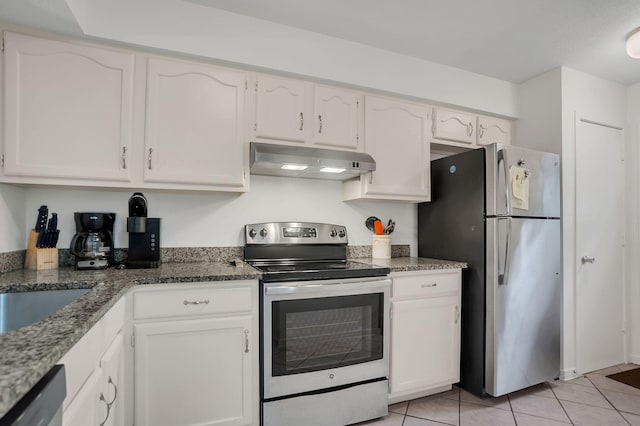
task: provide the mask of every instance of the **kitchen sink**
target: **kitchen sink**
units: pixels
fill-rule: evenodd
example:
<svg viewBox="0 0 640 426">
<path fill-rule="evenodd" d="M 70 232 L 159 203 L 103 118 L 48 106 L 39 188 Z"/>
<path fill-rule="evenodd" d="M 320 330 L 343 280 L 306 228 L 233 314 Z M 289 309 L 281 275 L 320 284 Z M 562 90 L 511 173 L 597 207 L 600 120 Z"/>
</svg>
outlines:
<svg viewBox="0 0 640 426">
<path fill-rule="evenodd" d="M 0 293 L 0 334 L 30 325 L 41 320 L 57 311 L 88 292 L 91 289 L 65 289 L 61 290 L 39 291 L 10 293 Z"/>
</svg>

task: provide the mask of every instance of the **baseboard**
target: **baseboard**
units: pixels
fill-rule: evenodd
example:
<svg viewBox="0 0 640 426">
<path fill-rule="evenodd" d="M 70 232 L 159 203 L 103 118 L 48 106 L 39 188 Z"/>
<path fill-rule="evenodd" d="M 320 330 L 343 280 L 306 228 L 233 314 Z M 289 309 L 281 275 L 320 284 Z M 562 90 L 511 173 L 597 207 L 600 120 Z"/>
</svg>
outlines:
<svg viewBox="0 0 640 426">
<path fill-rule="evenodd" d="M 629 358 L 629 362 L 638 365 L 640 365 L 640 355 L 636 355 L 632 354 Z"/>
<path fill-rule="evenodd" d="M 581 376 L 581 374 L 577 373 L 577 372 L 575 368 L 568 368 L 570 369 L 565 369 L 561 370 L 560 375 L 560 380 L 564 381 L 574 379 Z"/>
<path fill-rule="evenodd" d="M 392 394 L 389 395 L 389 405 L 401 402 L 419 398 L 451 390 L 453 385 L 449 384 L 447 385 L 440 386 L 426 390 L 418 391 L 414 391 Z"/>
</svg>

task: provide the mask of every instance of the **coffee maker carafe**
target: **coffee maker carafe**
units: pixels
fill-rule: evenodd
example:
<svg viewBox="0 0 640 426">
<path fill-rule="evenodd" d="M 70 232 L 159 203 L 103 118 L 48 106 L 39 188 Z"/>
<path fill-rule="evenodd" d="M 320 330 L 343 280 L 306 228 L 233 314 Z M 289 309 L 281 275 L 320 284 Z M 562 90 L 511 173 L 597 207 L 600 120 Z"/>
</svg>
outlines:
<svg viewBox="0 0 640 426">
<path fill-rule="evenodd" d="M 76 212 L 74 215 L 76 226 L 76 233 L 71 240 L 70 251 L 75 257 L 75 268 L 80 270 L 83 269 L 104 269 L 114 265 L 114 259 L 113 229 L 115 220 L 115 213 L 80 213 Z"/>
</svg>

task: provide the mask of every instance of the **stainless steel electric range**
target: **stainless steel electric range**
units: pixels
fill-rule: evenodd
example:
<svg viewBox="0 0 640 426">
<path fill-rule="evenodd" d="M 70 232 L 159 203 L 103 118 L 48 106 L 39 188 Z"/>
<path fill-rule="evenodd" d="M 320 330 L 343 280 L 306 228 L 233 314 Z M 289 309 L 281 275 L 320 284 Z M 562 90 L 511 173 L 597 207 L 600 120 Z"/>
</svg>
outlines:
<svg viewBox="0 0 640 426">
<path fill-rule="evenodd" d="M 344 226 L 318 223 L 280 222 L 245 225 L 245 261 L 262 271 L 260 299 L 261 418 L 263 426 L 341 426 L 384 416 L 388 411 L 389 307 L 390 288 L 389 269 L 347 260 L 347 232 Z"/>
</svg>

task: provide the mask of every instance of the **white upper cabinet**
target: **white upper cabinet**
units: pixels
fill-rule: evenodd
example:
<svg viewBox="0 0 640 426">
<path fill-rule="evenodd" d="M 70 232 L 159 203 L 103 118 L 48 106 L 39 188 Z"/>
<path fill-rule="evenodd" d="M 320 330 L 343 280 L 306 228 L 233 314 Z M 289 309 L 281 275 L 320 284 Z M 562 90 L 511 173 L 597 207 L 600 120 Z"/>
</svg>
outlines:
<svg viewBox="0 0 640 426">
<path fill-rule="evenodd" d="M 261 142 L 291 144 L 356 151 L 361 151 L 360 137 L 362 122 L 360 108 L 362 94 L 342 88 L 318 85 L 301 81 L 264 75 L 257 75 L 255 83 L 255 118 L 253 126 L 253 140 Z"/>
<path fill-rule="evenodd" d="M 341 89 L 323 86 L 314 86 L 314 125 L 313 144 L 336 148 L 355 150 L 359 149 L 359 130 L 358 126 L 360 121 L 358 116 L 360 97 L 357 93 Z"/>
<path fill-rule="evenodd" d="M 510 121 L 493 117 L 483 116 L 478 116 L 477 125 L 477 145 L 485 145 L 494 143 L 507 144 L 511 143 L 512 126 Z"/>
<path fill-rule="evenodd" d="M 271 141 L 305 142 L 305 126 L 312 125 L 312 119 L 305 114 L 306 109 L 305 102 L 305 82 L 262 75 L 258 75 L 255 82 L 256 98 L 255 121 L 255 138 Z"/>
<path fill-rule="evenodd" d="M 361 198 L 380 199 L 420 202 L 430 200 L 430 150 L 429 146 L 430 106 L 371 96 L 365 96 L 365 152 L 372 156 L 376 162 L 376 171 L 356 179 L 343 183 L 343 195 L 345 200 Z"/>
<path fill-rule="evenodd" d="M 244 73 L 212 67 L 207 65 L 157 58 L 149 58 L 147 69 L 147 94 L 144 161 L 144 184 L 155 183 L 172 184 L 201 185 L 220 190 L 242 191 L 246 185 L 245 179 L 244 106 L 246 79 Z"/>
<path fill-rule="evenodd" d="M 471 144 L 475 143 L 476 137 L 476 131 L 475 126 L 476 120 L 475 115 L 468 113 L 438 108 L 434 108 L 433 113 L 433 137 L 436 139 L 441 139 Z"/>
<path fill-rule="evenodd" d="M 28 176 L 37 181 L 50 182 L 51 177 L 63 185 L 68 180 L 106 181 L 123 183 L 131 181 L 132 113 L 134 69 L 134 55 L 130 53 L 65 42 L 49 40 L 5 32 L 4 73 L 4 107 L 5 113 L 4 148 L 4 175 L 9 178 Z"/>
</svg>

